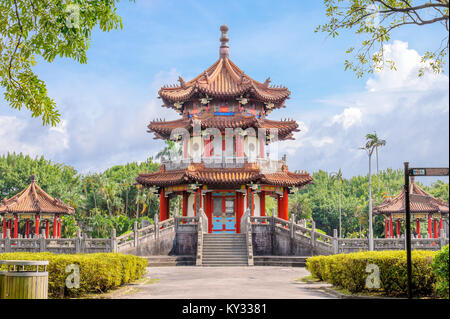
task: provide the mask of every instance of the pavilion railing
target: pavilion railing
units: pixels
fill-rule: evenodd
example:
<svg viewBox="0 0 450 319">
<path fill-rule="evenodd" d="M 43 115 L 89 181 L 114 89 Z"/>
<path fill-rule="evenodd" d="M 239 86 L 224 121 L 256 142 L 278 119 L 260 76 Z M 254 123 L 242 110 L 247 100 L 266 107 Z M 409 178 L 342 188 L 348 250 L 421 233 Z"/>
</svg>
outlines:
<svg viewBox="0 0 450 319">
<path fill-rule="evenodd" d="M 252 225 L 263 225 L 272 229 L 272 233 L 280 233 L 289 234 L 290 238 L 314 249 L 319 253 L 327 253 L 331 254 L 355 252 L 368 250 L 368 239 L 362 238 L 338 238 L 336 228 L 333 232 L 333 236 L 330 236 L 316 230 L 314 221 L 311 222 L 312 228 L 306 228 L 306 221 L 301 221 L 296 224 L 292 215 L 289 221 L 273 216 L 253 216 L 249 218 Z M 441 238 L 415 238 L 411 239 L 412 249 L 419 250 L 437 250 L 450 242 L 442 231 Z M 374 250 L 405 250 L 405 238 L 376 238 L 374 241 Z"/>
</svg>

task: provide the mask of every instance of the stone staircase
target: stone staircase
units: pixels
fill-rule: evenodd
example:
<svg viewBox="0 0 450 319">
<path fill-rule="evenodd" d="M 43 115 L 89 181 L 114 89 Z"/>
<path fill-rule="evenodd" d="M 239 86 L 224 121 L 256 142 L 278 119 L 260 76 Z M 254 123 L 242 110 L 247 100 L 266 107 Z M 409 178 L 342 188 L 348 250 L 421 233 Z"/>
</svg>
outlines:
<svg viewBox="0 0 450 319">
<path fill-rule="evenodd" d="M 212 233 L 210 234 L 204 234 L 203 240 L 202 261 L 203 266 L 248 266 L 247 243 L 245 234 L 216 234 Z"/>
</svg>

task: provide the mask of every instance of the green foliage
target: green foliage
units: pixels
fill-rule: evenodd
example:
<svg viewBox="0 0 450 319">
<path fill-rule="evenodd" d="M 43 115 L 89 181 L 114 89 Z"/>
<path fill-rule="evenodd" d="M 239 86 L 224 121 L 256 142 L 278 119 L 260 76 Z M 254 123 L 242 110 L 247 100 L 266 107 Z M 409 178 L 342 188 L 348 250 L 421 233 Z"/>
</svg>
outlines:
<svg viewBox="0 0 450 319">
<path fill-rule="evenodd" d="M 24 107 L 31 111 L 33 117 L 41 117 L 44 125 L 50 124 L 54 127 L 59 121 L 59 113 L 56 108 L 56 104 L 48 95 L 45 83 L 33 72 L 32 67 L 36 65 L 36 61 L 39 57 L 48 62 L 52 62 L 57 56 L 73 59 L 80 63 L 87 63 L 87 52 L 91 39 L 92 30 L 97 26 L 104 32 L 123 27 L 121 19 L 116 13 L 117 4 L 120 0 L 99 1 L 77 0 L 70 1 L 52 0 L 19 1 L 13 0 L 2 0 L 0 4 L 0 36 L 2 40 L 0 46 L 0 70 L 1 86 L 5 89 L 4 98 L 10 103 L 11 107 L 19 110 Z"/>
<path fill-rule="evenodd" d="M 345 69 L 353 71 L 358 77 L 362 77 L 365 73 L 373 73 L 374 70 L 379 71 L 387 67 L 392 70 L 396 70 L 395 61 L 385 59 L 383 45 L 389 42 L 393 31 L 407 25 L 421 26 L 436 23 L 442 23 L 444 27 L 442 31 L 442 42 L 436 44 L 436 50 L 426 52 L 422 57 L 423 66 L 419 71 L 418 76 L 422 76 L 425 69 L 430 69 L 436 73 L 441 73 L 448 54 L 448 32 L 449 4 L 447 0 L 417 1 L 392 0 L 324 0 L 326 11 L 329 22 L 317 27 L 315 32 L 323 32 L 334 38 L 346 30 L 352 29 L 362 41 L 359 50 L 352 47 L 345 52 L 351 56 L 344 61 Z"/>
<path fill-rule="evenodd" d="M 367 275 L 366 268 L 369 264 L 374 264 L 379 267 L 380 291 L 386 295 L 397 296 L 407 294 L 407 282 L 406 251 L 373 251 L 371 252 L 365 252 L 311 257 L 307 259 L 306 268 L 311 272 L 312 276 L 321 280 L 326 281 L 338 287 L 344 288 L 353 293 L 368 291 L 375 288 L 370 288 L 365 287 Z M 436 281 L 436 277 L 432 269 L 431 265 L 436 252 L 430 251 L 412 251 L 412 288 L 414 294 L 423 296 L 432 294 L 434 285 Z"/>
<path fill-rule="evenodd" d="M 102 293 L 138 279 L 144 275 L 147 264 L 147 259 L 140 257 L 115 253 L 75 254 L 32 253 L 4 253 L 0 255 L 0 260 L 48 260 L 49 264 L 47 268 L 49 275 L 49 297 L 56 298 L 79 297 L 89 293 Z M 66 266 L 71 264 L 75 264 L 79 266 L 80 278 L 80 288 L 69 288 L 66 287 L 66 279 L 70 274 L 65 272 Z M 6 266 L 2 265 L 0 270 L 6 270 Z"/>
<path fill-rule="evenodd" d="M 432 268 L 437 278 L 436 289 L 439 295 L 445 298 L 449 298 L 449 245 L 446 245 L 437 253 L 433 260 L 432 264 Z"/>
<path fill-rule="evenodd" d="M 110 237 L 112 227 L 116 228 L 117 236 L 132 229 L 135 219 L 140 224 L 143 218 L 152 222 L 154 214 L 159 210 L 159 200 L 157 195 L 152 194 L 141 188 L 136 187 L 135 180 L 139 173 L 156 171 L 160 165 L 150 158 L 146 161 L 141 163 L 134 162 L 109 168 L 105 172 L 84 175 L 77 173 L 73 167 L 62 164 L 54 163 L 43 158 L 33 158 L 21 154 L 9 153 L 0 157 L 0 199 L 12 197 L 30 184 L 31 175 L 36 175 L 37 183 L 48 193 L 52 196 L 60 199 L 67 204 L 75 208 L 75 216 L 65 216 L 62 225 L 62 237 L 73 237 L 78 227 L 92 237 Z"/>
</svg>

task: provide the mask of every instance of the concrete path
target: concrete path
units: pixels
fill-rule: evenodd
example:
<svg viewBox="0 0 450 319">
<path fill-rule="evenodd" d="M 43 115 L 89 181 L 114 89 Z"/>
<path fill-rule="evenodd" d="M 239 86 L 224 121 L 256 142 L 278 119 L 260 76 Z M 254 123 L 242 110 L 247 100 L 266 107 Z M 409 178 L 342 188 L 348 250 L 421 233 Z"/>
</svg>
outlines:
<svg viewBox="0 0 450 319">
<path fill-rule="evenodd" d="M 247 267 L 208 267 L 180 266 L 178 267 L 154 267 L 148 268 L 147 278 L 154 279 L 149 282 L 136 286 L 130 291 L 124 294 L 111 295 L 112 298 L 126 299 L 130 298 L 135 299 L 165 299 L 169 298 L 180 299 L 308 299 L 337 298 L 322 290 L 320 285 L 309 285 L 298 280 L 303 277 L 309 275 L 308 271 L 301 267 L 267 267 L 263 266 Z"/>
</svg>

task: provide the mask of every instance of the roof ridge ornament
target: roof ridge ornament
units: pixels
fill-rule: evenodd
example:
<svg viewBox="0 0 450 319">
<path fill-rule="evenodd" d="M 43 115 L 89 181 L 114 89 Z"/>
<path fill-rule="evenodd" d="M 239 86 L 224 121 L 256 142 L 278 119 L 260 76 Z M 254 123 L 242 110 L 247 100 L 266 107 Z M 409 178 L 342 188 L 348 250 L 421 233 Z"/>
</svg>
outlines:
<svg viewBox="0 0 450 319">
<path fill-rule="evenodd" d="M 220 40 L 221 44 L 219 52 L 220 58 L 228 58 L 229 56 L 229 47 L 227 43 L 228 43 L 229 39 L 227 36 L 227 32 L 229 29 L 227 25 L 222 25 L 221 27 L 220 25 L 220 30 L 222 33 Z"/>
</svg>

